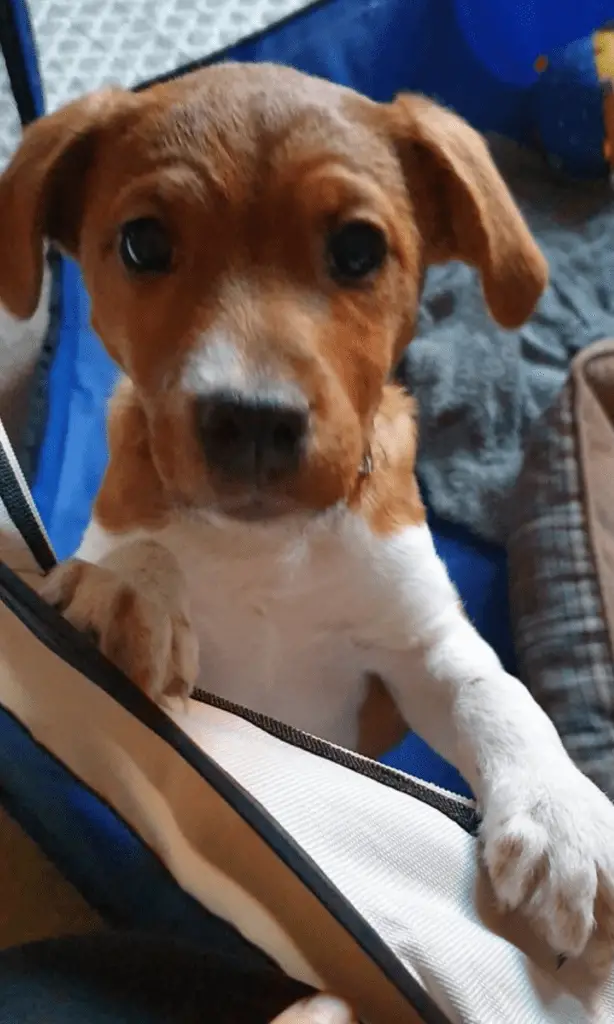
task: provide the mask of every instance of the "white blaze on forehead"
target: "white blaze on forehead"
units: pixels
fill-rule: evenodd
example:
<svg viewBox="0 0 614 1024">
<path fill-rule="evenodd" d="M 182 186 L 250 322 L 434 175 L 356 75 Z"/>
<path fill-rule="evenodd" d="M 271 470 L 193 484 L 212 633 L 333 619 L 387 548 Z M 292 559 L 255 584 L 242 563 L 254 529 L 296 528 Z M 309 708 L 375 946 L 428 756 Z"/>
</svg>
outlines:
<svg viewBox="0 0 614 1024">
<path fill-rule="evenodd" d="M 305 405 L 305 397 L 298 383 L 286 380 L 272 368 L 252 360 L 234 344 L 228 334 L 220 332 L 208 333 L 202 339 L 200 347 L 191 354 L 182 375 L 182 387 L 188 394 L 205 397 L 216 392 L 230 392 L 250 398 L 268 399 L 299 407 Z"/>
<path fill-rule="evenodd" d="M 205 395 L 213 391 L 224 390 L 243 392 L 251 385 L 254 377 L 254 369 L 249 369 L 245 357 L 226 335 L 220 332 L 207 333 L 201 340 L 201 344 L 190 356 L 182 376 L 183 389 L 195 395 Z"/>
</svg>

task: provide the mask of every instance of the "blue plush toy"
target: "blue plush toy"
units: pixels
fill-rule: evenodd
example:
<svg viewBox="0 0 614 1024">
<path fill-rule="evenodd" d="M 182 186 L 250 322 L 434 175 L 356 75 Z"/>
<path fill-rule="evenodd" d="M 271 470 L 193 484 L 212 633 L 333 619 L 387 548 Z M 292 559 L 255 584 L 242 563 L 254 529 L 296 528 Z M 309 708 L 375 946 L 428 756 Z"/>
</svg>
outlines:
<svg viewBox="0 0 614 1024">
<path fill-rule="evenodd" d="M 536 141 L 552 165 L 559 171 L 575 178 L 594 178 L 608 175 L 610 167 L 609 129 L 614 134 L 614 115 L 610 84 L 614 77 L 614 33 L 607 20 L 614 18 L 614 0 L 455 0 L 457 19 L 463 38 L 478 60 L 496 80 L 517 96 L 521 113 L 518 123 L 531 141 Z"/>
<path fill-rule="evenodd" d="M 541 73 L 533 88 L 533 103 L 537 141 L 551 165 L 557 170 L 576 178 L 597 178 L 608 174 L 610 150 L 607 132 L 609 106 L 612 102 L 610 68 L 614 71 L 614 34 L 606 29 L 554 52 L 541 61 Z"/>
</svg>

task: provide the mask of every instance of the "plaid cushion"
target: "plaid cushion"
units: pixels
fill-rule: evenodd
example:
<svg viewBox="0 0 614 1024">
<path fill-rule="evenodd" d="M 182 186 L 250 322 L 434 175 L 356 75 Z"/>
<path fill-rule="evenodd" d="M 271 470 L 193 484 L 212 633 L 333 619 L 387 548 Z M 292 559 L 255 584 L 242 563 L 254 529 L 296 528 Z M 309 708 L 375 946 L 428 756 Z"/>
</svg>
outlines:
<svg viewBox="0 0 614 1024">
<path fill-rule="evenodd" d="M 534 431 L 511 507 L 509 546 L 511 605 L 521 676 L 555 724 L 575 763 L 614 800 L 614 667 L 611 623 L 608 618 L 596 545 L 600 537 L 591 524 L 590 491 L 594 488 L 611 491 L 614 503 L 614 433 L 610 419 L 587 384 L 592 359 L 607 359 L 614 383 L 614 344 L 601 342 L 585 351 L 575 362 L 567 386 Z M 590 473 L 592 450 L 609 458 L 610 472 Z M 595 401 L 594 417 L 589 405 Z"/>
</svg>

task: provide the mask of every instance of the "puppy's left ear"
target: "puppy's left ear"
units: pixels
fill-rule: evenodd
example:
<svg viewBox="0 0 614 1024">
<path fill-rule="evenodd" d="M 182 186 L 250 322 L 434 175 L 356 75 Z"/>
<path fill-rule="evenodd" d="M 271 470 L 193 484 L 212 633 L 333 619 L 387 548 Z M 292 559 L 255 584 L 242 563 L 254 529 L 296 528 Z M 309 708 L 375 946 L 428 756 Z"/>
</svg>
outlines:
<svg viewBox="0 0 614 1024">
<path fill-rule="evenodd" d="M 484 139 L 462 119 L 422 96 L 403 95 L 385 108 L 387 130 L 400 159 L 424 248 L 423 254 L 426 265 L 459 259 L 476 267 L 480 273 L 486 301 L 495 320 L 506 328 L 517 328 L 529 318 L 548 282 L 547 264 L 491 157 Z"/>
</svg>

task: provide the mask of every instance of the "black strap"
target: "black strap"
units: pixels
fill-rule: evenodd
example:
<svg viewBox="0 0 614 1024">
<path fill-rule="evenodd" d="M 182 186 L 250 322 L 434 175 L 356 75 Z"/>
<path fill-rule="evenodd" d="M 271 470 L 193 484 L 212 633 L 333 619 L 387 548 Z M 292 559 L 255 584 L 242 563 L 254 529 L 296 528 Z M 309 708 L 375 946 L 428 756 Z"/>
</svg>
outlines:
<svg viewBox="0 0 614 1024">
<path fill-rule="evenodd" d="M 24 46 L 16 13 L 14 0 L 0 0 L 0 44 L 11 87 L 22 125 L 24 127 L 37 118 L 40 112 L 31 77 L 28 69 Z M 29 15 L 25 2 L 21 15 L 22 21 L 30 32 Z"/>
<path fill-rule="evenodd" d="M 58 563 L 54 552 L 5 430 L 0 421 L 0 497 L 10 518 L 22 537 L 43 572 L 48 572 Z"/>
</svg>

